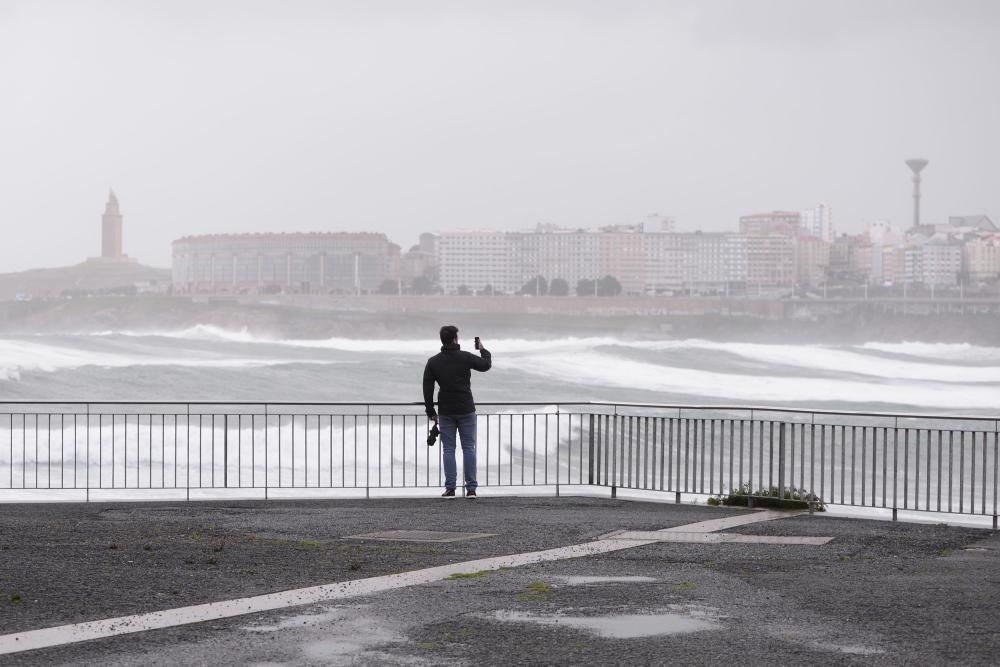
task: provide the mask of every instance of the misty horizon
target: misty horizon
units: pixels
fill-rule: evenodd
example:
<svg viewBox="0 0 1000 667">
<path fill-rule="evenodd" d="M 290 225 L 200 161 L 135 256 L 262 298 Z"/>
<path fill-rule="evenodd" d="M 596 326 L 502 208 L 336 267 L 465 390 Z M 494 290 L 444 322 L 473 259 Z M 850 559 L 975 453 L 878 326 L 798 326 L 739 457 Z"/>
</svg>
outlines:
<svg viewBox="0 0 1000 667">
<path fill-rule="evenodd" d="M 928 158 L 923 185 L 923 220 L 999 211 L 998 169 L 1000 86 L 994 78 L 1000 47 L 994 38 L 1000 7 L 991 2 L 855 2 L 836 5 L 779 2 L 631 3 L 623 9 L 599 3 L 506 4 L 435 2 L 416 8 L 404 3 L 170 3 L 6 3 L 0 10 L 0 79 L 11 100 L 0 111 L 7 157 L 0 162 L 4 227 L 17 240 L 0 251 L 3 272 L 78 263 L 100 251 L 99 218 L 110 186 L 118 193 L 125 218 L 124 251 L 147 265 L 168 266 L 171 241 L 186 235 L 242 232 L 381 231 L 406 250 L 421 232 L 476 228 L 517 230 L 545 223 L 584 228 L 640 222 L 652 213 L 674 217 L 678 231 L 733 231 L 741 214 L 831 205 L 837 232 L 859 233 L 872 219 L 908 226 L 912 186 L 905 158 Z"/>
</svg>

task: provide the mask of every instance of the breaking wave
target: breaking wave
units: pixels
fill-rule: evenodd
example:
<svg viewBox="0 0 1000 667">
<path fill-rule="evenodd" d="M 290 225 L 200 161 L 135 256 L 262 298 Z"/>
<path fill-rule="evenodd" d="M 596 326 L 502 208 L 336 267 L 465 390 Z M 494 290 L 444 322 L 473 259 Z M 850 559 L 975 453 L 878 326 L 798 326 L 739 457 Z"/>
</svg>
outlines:
<svg viewBox="0 0 1000 667">
<path fill-rule="evenodd" d="M 567 386 L 580 395 L 614 400 L 625 393 L 660 403 L 665 397 L 689 396 L 737 403 L 890 404 L 942 409 L 995 410 L 1000 392 L 1000 349 L 962 344 L 886 343 L 873 342 L 851 346 L 718 342 L 699 339 L 673 340 L 646 340 L 607 336 L 548 339 L 504 338 L 484 340 L 498 360 L 488 386 L 497 394 L 524 400 L 567 398 Z M 206 373 L 195 373 L 211 387 L 214 368 L 257 368 L 295 364 L 305 365 L 298 380 L 291 380 L 293 373 L 254 375 L 255 387 L 265 394 L 282 391 L 281 382 L 294 383 L 298 392 L 321 377 L 344 388 L 337 391 L 396 397 L 403 385 L 418 384 L 423 361 L 439 348 L 434 339 L 282 339 L 204 324 L 173 331 L 108 331 L 92 334 L 0 339 L 0 380 L 17 380 L 27 373 L 51 374 L 84 367 L 120 368 L 149 367 L 180 395 L 192 393 L 190 372 L 184 377 L 169 367 L 204 368 Z M 310 365 L 338 365 L 334 375 L 307 370 Z M 231 385 L 219 385 L 219 395 L 232 391 Z M 45 382 L 33 376 L 34 386 L 45 389 Z"/>
</svg>

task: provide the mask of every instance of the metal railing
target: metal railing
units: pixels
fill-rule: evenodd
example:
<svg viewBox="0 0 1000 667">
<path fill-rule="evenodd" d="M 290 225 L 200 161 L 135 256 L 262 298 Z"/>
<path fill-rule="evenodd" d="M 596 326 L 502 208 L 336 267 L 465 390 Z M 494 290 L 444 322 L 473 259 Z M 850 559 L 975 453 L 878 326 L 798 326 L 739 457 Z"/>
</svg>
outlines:
<svg viewBox="0 0 1000 667">
<path fill-rule="evenodd" d="M 803 489 L 829 504 L 923 511 L 991 516 L 997 523 L 1000 417 L 869 413 L 750 407 L 583 403 L 509 403 L 479 404 L 477 477 L 481 486 L 537 487 L 594 486 L 677 494 L 720 495 L 748 484 L 751 489 Z M 188 498 L 192 490 L 271 490 L 365 489 L 436 487 L 442 485 L 441 447 L 426 446 L 428 422 L 419 403 L 221 403 L 48 403 L 0 402 L 0 491 L 82 490 L 88 500 L 92 491 L 151 489 L 183 491 Z"/>
</svg>

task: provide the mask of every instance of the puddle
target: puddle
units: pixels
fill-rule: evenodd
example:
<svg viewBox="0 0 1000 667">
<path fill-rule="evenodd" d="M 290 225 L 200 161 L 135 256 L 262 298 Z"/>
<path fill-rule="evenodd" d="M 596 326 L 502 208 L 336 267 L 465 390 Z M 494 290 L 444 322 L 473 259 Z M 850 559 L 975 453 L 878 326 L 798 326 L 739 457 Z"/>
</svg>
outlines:
<svg viewBox="0 0 1000 667">
<path fill-rule="evenodd" d="M 845 638 L 844 633 L 807 627 L 768 626 L 765 633 L 778 640 L 799 644 L 817 650 L 851 655 L 870 656 L 884 653 L 883 649 L 862 644 L 850 643 L 843 643 L 837 639 Z"/>
<path fill-rule="evenodd" d="M 255 633 L 280 633 L 280 646 L 292 647 L 290 655 L 294 664 L 306 663 L 336 666 L 357 664 L 361 657 L 371 657 L 379 652 L 379 647 L 403 641 L 404 637 L 385 620 L 367 613 L 360 607 L 345 608 L 337 607 L 323 609 L 315 613 L 299 614 L 283 617 L 273 623 L 243 626 L 243 630 Z"/>
<path fill-rule="evenodd" d="M 641 576 L 566 576 L 557 576 L 552 578 L 570 586 L 611 583 L 654 583 L 659 580 L 651 577 Z"/>
<path fill-rule="evenodd" d="M 346 618 L 346 613 L 343 609 L 328 609 L 315 612 L 285 617 L 272 624 L 261 624 L 244 626 L 240 629 L 250 632 L 265 633 L 282 631 L 297 628 L 309 627 L 336 622 Z"/>
<path fill-rule="evenodd" d="M 719 623 L 703 618 L 694 618 L 687 615 L 671 613 L 649 614 L 631 614 L 596 616 L 538 615 L 514 611 L 500 611 L 495 613 L 495 618 L 500 621 L 555 626 L 583 630 L 604 638 L 637 638 L 661 635 L 689 633 L 717 629 L 721 627 Z"/>
<path fill-rule="evenodd" d="M 816 647 L 826 650 L 839 652 L 847 654 L 868 656 L 880 654 L 884 652 L 880 649 L 859 645 L 849 645 L 827 644 L 820 643 Z"/>
</svg>

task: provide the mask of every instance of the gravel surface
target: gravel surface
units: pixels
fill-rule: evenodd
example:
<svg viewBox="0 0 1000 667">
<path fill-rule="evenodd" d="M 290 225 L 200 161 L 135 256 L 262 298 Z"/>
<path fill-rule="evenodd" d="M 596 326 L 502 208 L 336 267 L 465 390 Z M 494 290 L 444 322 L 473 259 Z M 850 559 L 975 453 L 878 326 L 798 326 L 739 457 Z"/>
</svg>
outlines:
<svg viewBox="0 0 1000 667">
<path fill-rule="evenodd" d="M 996 622 L 995 601 L 1000 598 L 1000 535 L 974 529 L 816 516 L 795 516 L 731 530 L 745 534 L 835 536 L 826 546 L 654 544 L 603 555 L 522 567 L 384 593 L 341 604 L 325 604 L 94 641 L 11 656 L 19 664 L 134 664 L 500 665 L 792 663 L 839 664 L 997 664 L 1000 660 L 1000 625 Z M 26 628 L 243 595 L 586 541 L 617 528 L 658 529 L 730 515 L 741 510 L 574 498 L 485 498 L 479 501 L 400 500 L 168 505 L 24 506 L 0 519 L 0 576 L 34 584 L 46 594 L 0 610 L 0 626 Z M 345 535 L 395 528 L 492 532 L 497 537 L 443 544 L 353 543 L 338 539 Z M 573 625 L 610 623 L 620 615 L 652 617 L 653 634 L 628 638 L 608 637 Z M 671 618 L 704 620 L 712 629 L 671 635 Z M 171 562 L 193 548 L 205 560 L 216 554 L 216 566 Z M 165 601 L 149 593 L 182 579 L 186 591 Z M 252 563 L 265 575 L 257 578 L 241 575 Z M 364 557 L 357 571 L 341 560 Z M 624 624 L 641 635 L 642 618 Z M 579 576 L 615 578 L 580 584 Z M 141 545 L 155 535 L 158 540 L 147 553 Z M 118 550 L 107 549 L 111 537 L 123 541 Z M 222 539 L 230 539 L 220 553 L 211 550 Z M 135 544 L 131 566 L 123 552 Z"/>
<path fill-rule="evenodd" d="M 291 501 L 204 503 L 4 505 L 0 523 L 0 627 L 9 632 L 143 612 L 392 573 L 484 557 L 517 553 L 584 542 L 617 528 L 656 529 L 727 515 L 710 508 L 584 498 L 484 498 L 478 499 Z M 491 533 L 496 536 L 443 544 L 344 540 L 348 536 L 393 529 L 412 529 Z M 19 603 L 9 604 L 10 596 L 19 596 Z"/>
</svg>

